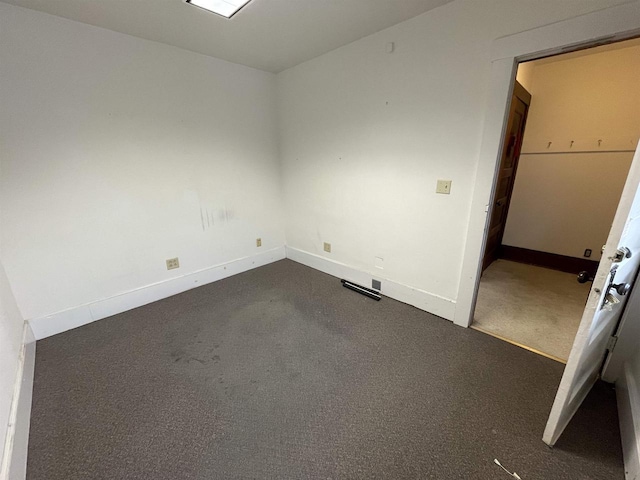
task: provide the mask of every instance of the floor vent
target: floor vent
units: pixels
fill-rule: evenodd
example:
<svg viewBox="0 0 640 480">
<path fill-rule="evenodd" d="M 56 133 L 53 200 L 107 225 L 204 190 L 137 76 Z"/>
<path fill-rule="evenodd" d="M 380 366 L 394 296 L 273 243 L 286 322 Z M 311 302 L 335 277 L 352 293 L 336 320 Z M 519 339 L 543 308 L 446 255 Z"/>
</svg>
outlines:
<svg viewBox="0 0 640 480">
<path fill-rule="evenodd" d="M 381 295 L 376 291 L 356 284 L 343 279 L 341 281 L 344 287 L 350 289 L 375 300 L 378 301 L 381 299 Z"/>
</svg>

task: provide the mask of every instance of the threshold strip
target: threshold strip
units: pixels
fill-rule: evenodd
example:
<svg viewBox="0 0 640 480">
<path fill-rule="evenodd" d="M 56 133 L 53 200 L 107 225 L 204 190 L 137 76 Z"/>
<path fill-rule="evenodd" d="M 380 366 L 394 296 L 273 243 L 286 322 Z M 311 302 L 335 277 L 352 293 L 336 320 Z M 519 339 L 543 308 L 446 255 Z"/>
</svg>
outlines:
<svg viewBox="0 0 640 480">
<path fill-rule="evenodd" d="M 491 336 L 506 342 L 534 353 L 558 362 L 566 365 L 567 361 L 561 358 L 541 351 L 497 334 L 476 325 L 472 324 L 470 328 Z"/>
</svg>

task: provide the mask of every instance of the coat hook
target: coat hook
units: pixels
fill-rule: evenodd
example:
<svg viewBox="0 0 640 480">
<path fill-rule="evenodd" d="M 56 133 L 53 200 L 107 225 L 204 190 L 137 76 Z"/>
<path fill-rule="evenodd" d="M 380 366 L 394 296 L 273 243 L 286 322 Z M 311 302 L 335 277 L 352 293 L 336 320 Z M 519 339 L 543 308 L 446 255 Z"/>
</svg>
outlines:
<svg viewBox="0 0 640 480">
<path fill-rule="evenodd" d="M 548 144 L 547 149 L 551 147 L 552 143 L 553 142 L 548 142 Z"/>
<path fill-rule="evenodd" d="M 570 147 L 571 149 L 574 143 L 573 139 L 570 143 Z"/>
</svg>

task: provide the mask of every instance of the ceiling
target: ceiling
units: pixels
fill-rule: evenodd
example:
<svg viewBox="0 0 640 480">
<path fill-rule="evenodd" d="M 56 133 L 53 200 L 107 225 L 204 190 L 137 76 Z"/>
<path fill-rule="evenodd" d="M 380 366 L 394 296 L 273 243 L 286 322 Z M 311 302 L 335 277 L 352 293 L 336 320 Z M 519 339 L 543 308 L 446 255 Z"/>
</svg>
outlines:
<svg viewBox="0 0 640 480">
<path fill-rule="evenodd" d="M 142 38 L 156 41 L 271 72 L 278 72 L 447 3 L 452 0 L 253 0 L 230 20 L 189 5 L 180 0 L 2 0 L 7 3 L 40 11 Z"/>
</svg>

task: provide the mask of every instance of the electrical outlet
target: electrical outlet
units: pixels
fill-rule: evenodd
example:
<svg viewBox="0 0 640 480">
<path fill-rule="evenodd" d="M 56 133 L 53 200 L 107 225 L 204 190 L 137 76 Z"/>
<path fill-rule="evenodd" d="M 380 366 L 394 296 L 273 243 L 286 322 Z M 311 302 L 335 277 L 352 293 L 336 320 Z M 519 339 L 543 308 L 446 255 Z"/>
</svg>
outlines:
<svg viewBox="0 0 640 480">
<path fill-rule="evenodd" d="M 324 242 L 324 251 L 328 253 L 331 253 L 331 245 L 330 243 Z"/>
<path fill-rule="evenodd" d="M 167 270 L 175 269 L 179 268 L 179 260 L 177 256 L 176 258 L 168 259 L 166 261 Z"/>
<path fill-rule="evenodd" d="M 436 193 L 443 194 L 450 194 L 451 187 L 452 181 L 450 180 L 438 180 L 437 183 Z"/>
<path fill-rule="evenodd" d="M 372 279 L 372 288 L 379 291 L 381 290 L 381 281 L 379 280 Z"/>
<path fill-rule="evenodd" d="M 592 253 L 592 250 L 590 249 L 585 249 L 584 254 L 583 256 L 587 258 L 591 257 Z"/>
<path fill-rule="evenodd" d="M 262 246 L 262 242 L 261 238 L 257 238 L 256 241 L 256 245 L 257 247 L 261 247 Z"/>
</svg>

